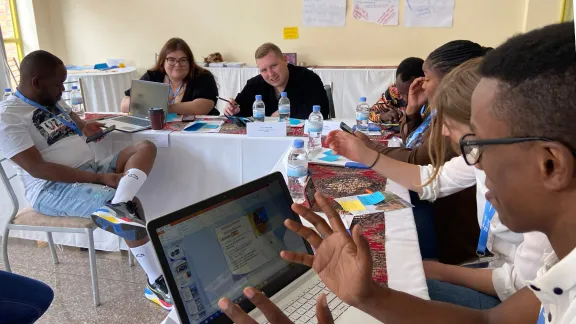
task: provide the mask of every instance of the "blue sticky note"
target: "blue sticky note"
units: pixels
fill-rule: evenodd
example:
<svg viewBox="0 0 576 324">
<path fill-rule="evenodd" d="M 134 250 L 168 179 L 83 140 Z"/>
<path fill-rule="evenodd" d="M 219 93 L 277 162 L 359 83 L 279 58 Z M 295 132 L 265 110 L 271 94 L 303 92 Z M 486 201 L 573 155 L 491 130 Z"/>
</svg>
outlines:
<svg viewBox="0 0 576 324">
<path fill-rule="evenodd" d="M 375 192 L 375 193 L 368 195 L 362 196 L 358 196 L 358 198 L 362 203 L 362 204 L 366 206 L 370 205 L 374 205 L 379 203 L 385 200 L 385 196 L 380 192 Z"/>
<path fill-rule="evenodd" d="M 209 129 L 216 129 L 221 126 L 214 124 L 208 124 L 204 126 L 204 128 Z"/>
<path fill-rule="evenodd" d="M 184 131 L 197 131 L 203 127 L 206 126 L 206 123 L 196 123 L 184 129 Z"/>
<path fill-rule="evenodd" d="M 297 125 L 301 123 L 302 121 L 298 119 L 290 118 L 290 125 Z"/>
<path fill-rule="evenodd" d="M 169 122 L 176 120 L 178 118 L 178 114 L 176 113 L 168 113 L 166 117 L 166 121 Z"/>
<path fill-rule="evenodd" d="M 329 150 L 322 153 L 325 155 L 330 156 L 337 156 L 337 154 L 335 154 L 332 150 Z"/>
<path fill-rule="evenodd" d="M 325 156 L 318 159 L 327 162 L 333 162 L 337 161 L 340 157 L 339 155 L 329 155 Z"/>
</svg>

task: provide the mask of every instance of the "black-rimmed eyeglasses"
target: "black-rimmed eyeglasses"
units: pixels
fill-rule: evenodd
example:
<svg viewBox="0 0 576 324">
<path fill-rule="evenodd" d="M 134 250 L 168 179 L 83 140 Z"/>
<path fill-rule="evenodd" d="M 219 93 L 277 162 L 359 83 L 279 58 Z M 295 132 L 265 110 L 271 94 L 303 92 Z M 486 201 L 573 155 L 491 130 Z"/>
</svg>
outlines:
<svg viewBox="0 0 576 324">
<path fill-rule="evenodd" d="M 540 141 L 551 142 L 556 140 L 543 137 L 517 137 L 494 139 L 486 139 L 484 140 L 475 138 L 475 134 L 465 134 L 460 140 L 460 148 L 465 160 L 468 165 L 472 166 L 476 164 L 480 161 L 483 151 L 483 147 L 487 145 L 504 145 L 535 141 Z M 572 150 L 573 154 L 576 155 L 576 151 Z"/>
<path fill-rule="evenodd" d="M 180 66 L 184 67 L 188 66 L 189 63 L 187 58 L 185 57 L 178 59 L 172 57 L 168 57 L 167 59 L 166 57 L 166 62 L 167 62 L 169 66 L 175 66 L 178 62 L 180 65 Z"/>
</svg>

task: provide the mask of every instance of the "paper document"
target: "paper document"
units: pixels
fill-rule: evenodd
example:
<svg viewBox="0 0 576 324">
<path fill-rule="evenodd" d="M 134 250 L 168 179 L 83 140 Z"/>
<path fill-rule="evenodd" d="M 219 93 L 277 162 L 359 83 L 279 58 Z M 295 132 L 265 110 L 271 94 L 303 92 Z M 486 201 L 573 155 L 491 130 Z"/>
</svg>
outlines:
<svg viewBox="0 0 576 324">
<path fill-rule="evenodd" d="M 381 25 L 398 25 L 399 9 L 399 0 L 355 0 L 354 3 L 353 16 L 355 20 L 367 21 Z"/>
<path fill-rule="evenodd" d="M 147 140 L 155 144 L 159 148 L 165 148 L 169 147 L 169 135 L 173 130 L 144 130 L 144 131 L 133 133 L 132 136 L 133 143 L 136 143 L 140 141 Z"/>
<path fill-rule="evenodd" d="M 406 0 L 406 5 L 404 9 L 405 14 L 404 21 L 405 26 L 410 27 L 452 27 L 453 21 L 453 15 L 455 3 L 455 0 Z"/>
<path fill-rule="evenodd" d="M 187 132 L 206 133 L 217 133 L 220 131 L 221 127 L 224 123 L 224 121 L 218 120 L 197 120 L 186 125 L 183 131 Z"/>
<path fill-rule="evenodd" d="M 302 26 L 318 27 L 341 26 L 345 26 L 346 12 L 346 0 L 303 0 Z"/>
</svg>

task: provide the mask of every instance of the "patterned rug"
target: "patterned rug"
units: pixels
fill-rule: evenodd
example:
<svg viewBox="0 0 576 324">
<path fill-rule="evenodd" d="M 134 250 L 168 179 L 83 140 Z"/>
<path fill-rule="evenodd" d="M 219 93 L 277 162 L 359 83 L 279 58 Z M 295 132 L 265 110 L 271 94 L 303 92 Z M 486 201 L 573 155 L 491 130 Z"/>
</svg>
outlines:
<svg viewBox="0 0 576 324">
<path fill-rule="evenodd" d="M 384 213 L 376 213 L 378 214 L 373 214 L 355 217 L 352 222 L 351 229 L 356 225 L 360 225 L 362 229 L 362 233 L 366 238 L 370 246 L 373 263 L 373 279 L 380 284 L 387 285 L 388 281 L 385 245 L 385 217 Z"/>
</svg>

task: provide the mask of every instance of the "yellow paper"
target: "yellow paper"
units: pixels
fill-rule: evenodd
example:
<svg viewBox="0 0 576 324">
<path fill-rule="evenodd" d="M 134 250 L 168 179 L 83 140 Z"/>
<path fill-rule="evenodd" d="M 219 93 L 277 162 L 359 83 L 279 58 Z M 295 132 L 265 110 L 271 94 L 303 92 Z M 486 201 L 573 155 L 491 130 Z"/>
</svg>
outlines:
<svg viewBox="0 0 576 324">
<path fill-rule="evenodd" d="M 298 39 L 299 37 L 298 31 L 298 27 L 284 27 L 284 39 Z"/>
<path fill-rule="evenodd" d="M 364 205 L 362 204 L 360 200 L 352 200 L 350 201 L 340 201 L 339 203 L 343 208 L 346 211 L 357 211 L 364 210 L 366 209 Z"/>
</svg>

